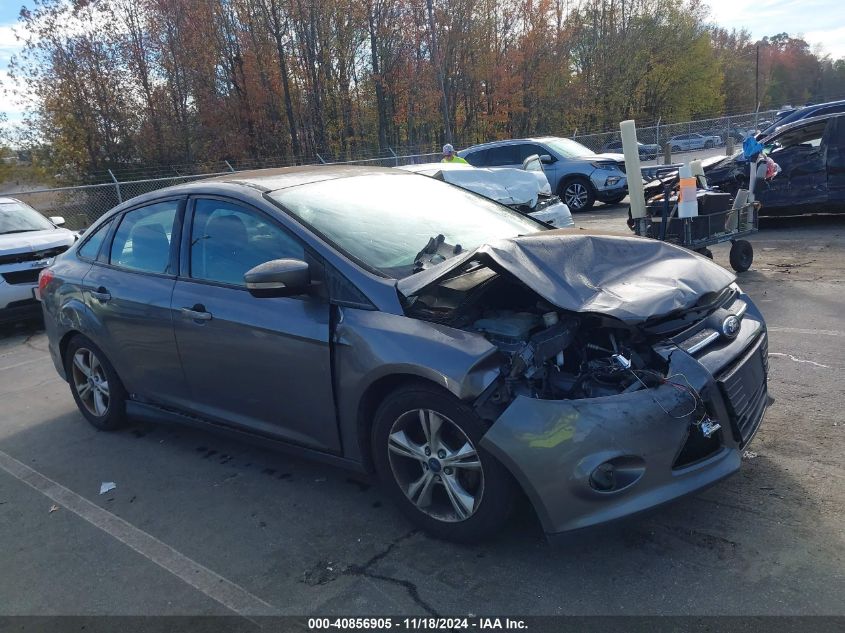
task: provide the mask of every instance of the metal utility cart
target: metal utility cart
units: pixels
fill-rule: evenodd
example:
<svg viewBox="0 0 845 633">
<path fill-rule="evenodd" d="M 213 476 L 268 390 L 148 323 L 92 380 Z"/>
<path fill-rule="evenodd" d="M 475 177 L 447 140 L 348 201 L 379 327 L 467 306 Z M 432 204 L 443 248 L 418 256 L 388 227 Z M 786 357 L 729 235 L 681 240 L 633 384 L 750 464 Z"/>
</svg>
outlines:
<svg viewBox="0 0 845 633">
<path fill-rule="evenodd" d="M 734 199 L 732 208 L 724 211 L 687 218 L 677 218 L 677 203 L 669 200 L 672 188 L 671 180 L 664 183 L 663 199 L 659 213 L 654 213 L 654 205 L 647 207 L 649 213 L 644 217 L 630 220 L 631 227 L 637 235 L 670 242 L 712 258 L 709 246 L 730 241 L 732 245 L 729 256 L 731 267 L 737 272 L 746 272 L 753 262 L 753 246 L 744 238 L 758 231 L 760 203 L 747 201 L 747 191 L 741 190 Z"/>
</svg>

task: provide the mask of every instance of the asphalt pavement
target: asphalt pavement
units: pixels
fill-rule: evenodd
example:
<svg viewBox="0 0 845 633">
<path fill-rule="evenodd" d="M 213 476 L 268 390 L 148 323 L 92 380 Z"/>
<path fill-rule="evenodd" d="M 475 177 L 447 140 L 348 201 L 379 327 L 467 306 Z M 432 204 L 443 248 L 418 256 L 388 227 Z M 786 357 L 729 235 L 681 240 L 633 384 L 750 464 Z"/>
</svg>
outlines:
<svg viewBox="0 0 845 633">
<path fill-rule="evenodd" d="M 45 335 L 37 324 L 2 329 L 0 344 L 0 615 L 274 614 L 404 614 L 811 615 L 844 615 L 845 499 L 843 369 L 845 365 L 845 217 L 768 222 L 754 240 L 755 262 L 739 281 L 763 310 L 770 328 L 770 389 L 775 400 L 737 475 L 704 492 L 641 517 L 555 544 L 547 544 L 529 506 L 523 503 L 505 532 L 493 541 L 465 547 L 436 541 L 413 529 L 373 483 L 335 469 L 194 429 L 138 423 L 116 433 L 98 432 L 84 421 L 47 355 Z M 626 207 L 600 206 L 575 218 L 580 226 L 625 232 Z M 727 266 L 727 246 L 713 247 L 716 262 Z M 102 482 L 114 482 L 117 488 L 99 495 Z"/>
</svg>

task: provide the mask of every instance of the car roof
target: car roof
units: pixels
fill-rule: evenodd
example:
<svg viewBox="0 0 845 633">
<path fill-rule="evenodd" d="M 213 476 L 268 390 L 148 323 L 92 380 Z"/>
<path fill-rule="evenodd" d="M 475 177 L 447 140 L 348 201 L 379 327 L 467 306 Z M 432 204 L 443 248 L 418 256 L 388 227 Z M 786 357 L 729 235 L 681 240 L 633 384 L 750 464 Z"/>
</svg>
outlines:
<svg viewBox="0 0 845 633">
<path fill-rule="evenodd" d="M 20 203 L 21 202 L 17 199 L 9 197 L 1 196 L 0 196 L 0 204 Z"/>
<path fill-rule="evenodd" d="M 368 166 L 344 165 L 309 165 L 291 167 L 275 168 L 235 172 L 207 179 L 199 182 L 221 182 L 248 186 L 266 192 L 274 191 L 306 184 L 355 176 L 374 175 L 395 175 L 404 173 L 392 168 Z"/>
<path fill-rule="evenodd" d="M 564 137 L 546 136 L 541 137 L 536 137 L 513 139 L 507 139 L 494 141 L 473 145 L 460 151 L 474 151 L 494 147 L 505 145 L 523 143 L 541 143 Z"/>
<path fill-rule="evenodd" d="M 764 135 L 759 139 L 762 141 L 792 130 L 830 119 L 840 117 L 845 117 L 845 112 L 841 112 L 839 113 L 833 113 L 811 117 L 804 118 L 788 123 L 779 126 L 770 132 Z"/>
</svg>

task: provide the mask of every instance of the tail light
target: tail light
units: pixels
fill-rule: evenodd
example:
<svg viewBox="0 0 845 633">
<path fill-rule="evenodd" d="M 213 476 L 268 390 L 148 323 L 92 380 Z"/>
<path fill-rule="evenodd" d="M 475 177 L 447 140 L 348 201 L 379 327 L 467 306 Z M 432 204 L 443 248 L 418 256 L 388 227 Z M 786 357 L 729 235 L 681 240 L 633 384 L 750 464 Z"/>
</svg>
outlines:
<svg viewBox="0 0 845 633">
<path fill-rule="evenodd" d="M 38 285 L 35 298 L 41 302 L 47 286 L 55 277 L 50 268 L 43 268 L 39 274 L 38 279 Z"/>
</svg>

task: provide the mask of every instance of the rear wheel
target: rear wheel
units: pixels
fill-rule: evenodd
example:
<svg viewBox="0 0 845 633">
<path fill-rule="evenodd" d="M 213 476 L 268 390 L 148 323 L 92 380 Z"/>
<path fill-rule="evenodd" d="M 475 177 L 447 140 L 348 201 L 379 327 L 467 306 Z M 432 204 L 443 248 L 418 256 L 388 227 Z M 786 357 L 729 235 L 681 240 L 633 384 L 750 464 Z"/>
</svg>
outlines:
<svg viewBox="0 0 845 633">
<path fill-rule="evenodd" d="M 732 268 L 737 272 L 745 272 L 751 267 L 753 260 L 753 247 L 747 240 L 735 240 L 732 245 L 729 256 L 729 260 Z"/>
<path fill-rule="evenodd" d="M 671 150 L 673 153 L 677 153 L 681 152 L 681 147 L 676 145 L 671 146 Z"/>
<path fill-rule="evenodd" d="M 714 147 L 714 142 L 711 140 L 709 140 L 705 142 L 704 147 L 706 149 L 710 149 Z"/>
<path fill-rule="evenodd" d="M 487 428 L 470 408 L 450 394 L 435 387 L 420 384 L 399 389 L 386 398 L 376 413 L 373 429 L 373 456 L 377 472 L 392 498 L 412 521 L 436 537 L 461 542 L 481 540 L 499 531 L 509 516 L 514 496 L 514 485 L 508 472 L 498 461 L 480 447 L 479 443 Z"/>
<path fill-rule="evenodd" d="M 121 427 L 125 422 L 126 392 L 115 371 L 100 349 L 84 336 L 77 335 L 68 343 L 65 353 L 65 367 L 72 394 L 81 413 L 95 427 L 102 430 L 111 430 Z"/>
<path fill-rule="evenodd" d="M 582 211 L 591 208 L 595 202 L 595 196 L 592 185 L 586 177 L 575 177 L 564 182 L 560 196 L 564 203 L 569 207 L 570 211 L 575 212 Z"/>
</svg>

